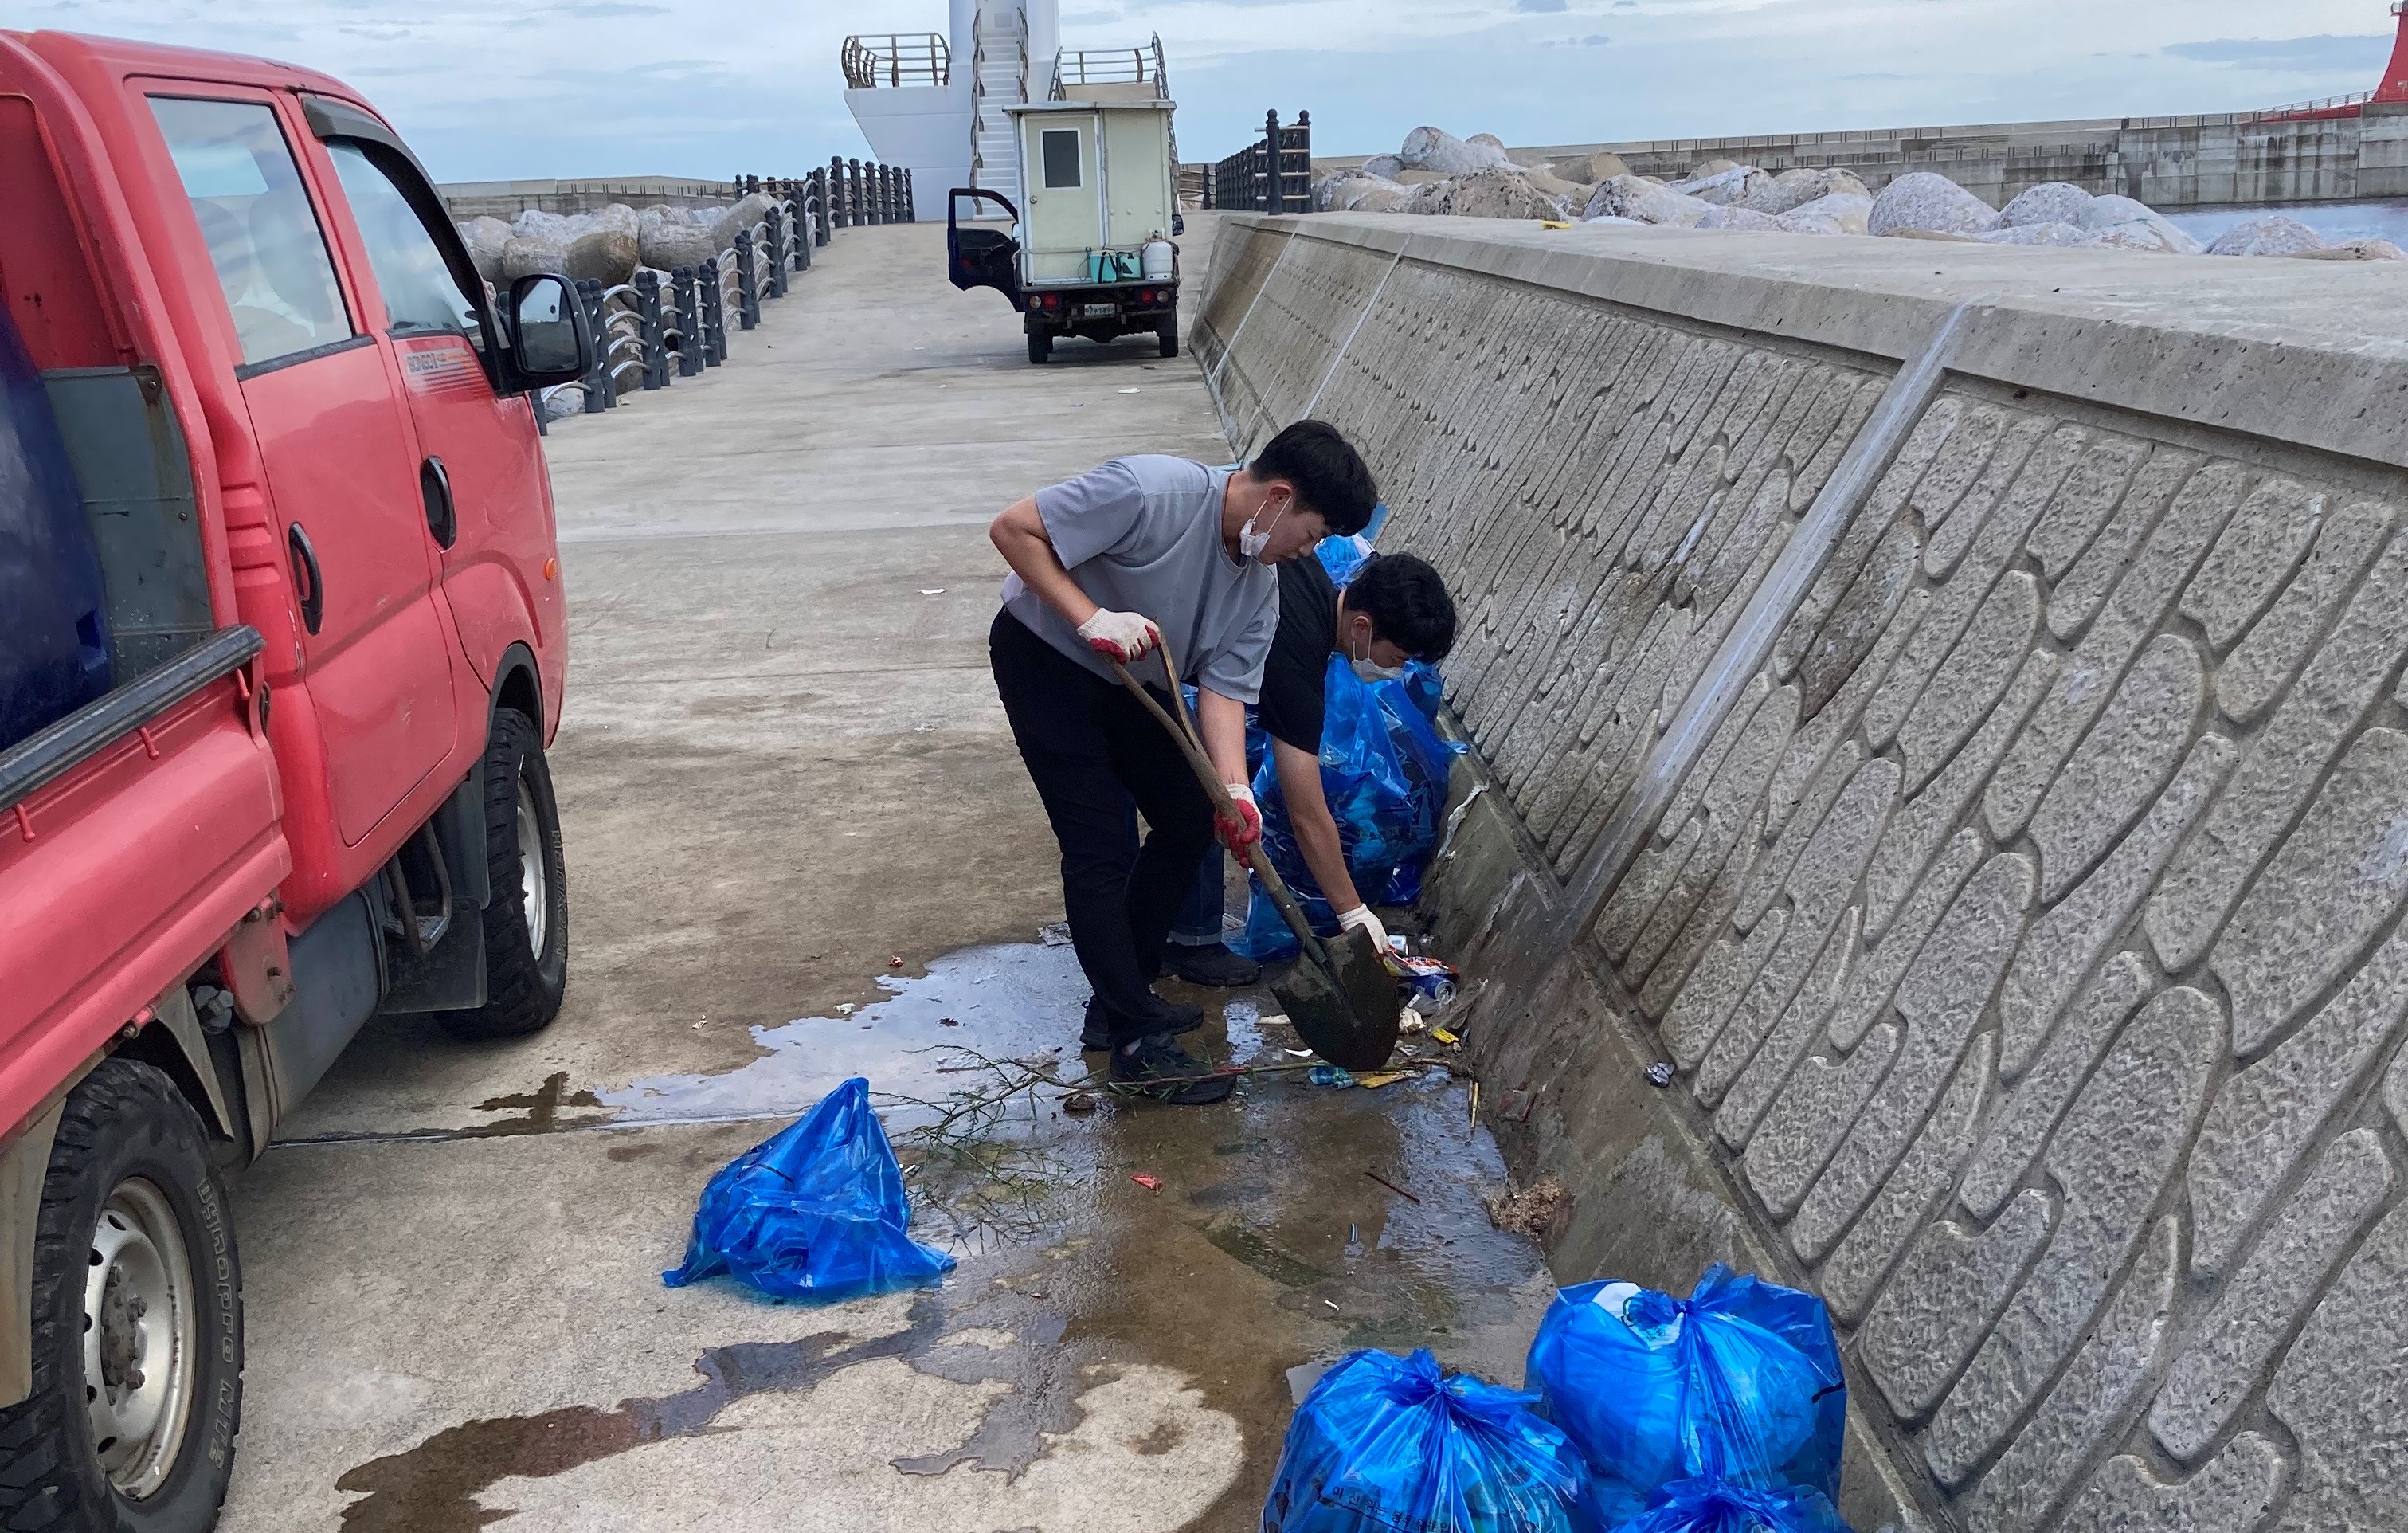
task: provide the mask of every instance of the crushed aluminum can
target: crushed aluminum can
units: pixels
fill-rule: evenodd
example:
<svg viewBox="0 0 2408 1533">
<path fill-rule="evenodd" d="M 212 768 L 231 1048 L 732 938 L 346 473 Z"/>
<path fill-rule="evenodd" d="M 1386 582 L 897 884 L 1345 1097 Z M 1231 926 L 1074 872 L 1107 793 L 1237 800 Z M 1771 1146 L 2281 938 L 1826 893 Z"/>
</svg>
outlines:
<svg viewBox="0 0 2408 1533">
<path fill-rule="evenodd" d="M 1457 992 L 1457 971 L 1441 960 L 1425 955 L 1393 954 L 1387 960 L 1389 967 L 1408 988 L 1413 1001 L 1438 1009 L 1453 1001 Z"/>
</svg>

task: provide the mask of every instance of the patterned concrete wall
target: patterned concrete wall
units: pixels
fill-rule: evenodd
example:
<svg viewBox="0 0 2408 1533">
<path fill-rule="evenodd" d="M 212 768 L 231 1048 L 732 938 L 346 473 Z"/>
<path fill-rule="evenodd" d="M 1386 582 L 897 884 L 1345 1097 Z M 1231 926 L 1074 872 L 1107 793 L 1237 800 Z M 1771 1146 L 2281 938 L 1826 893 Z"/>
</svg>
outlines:
<svg viewBox="0 0 2408 1533">
<path fill-rule="evenodd" d="M 2396 1198 L 2408 1114 L 2408 480 L 2393 464 L 2294 448 L 1952 370 L 1862 504 L 1627 867 L 1580 923 L 1581 956 L 1649 1047 L 1673 1062 L 1731 1199 L 1789 1275 L 1811 1277 L 1841 1323 L 1860 1397 L 1927 1481 L 1928 1512 L 1978 1533 L 2149 1528 L 2216 1533 L 2408 1527 L 2408 1207 Z M 1453 263 L 1281 235 L 1243 333 L 1216 294 L 1206 340 L 1240 433 L 1254 435 L 1310 398 L 1365 444 L 1398 521 L 1383 544 L 1423 552 L 1449 572 L 1469 617 L 1450 698 L 1544 876 L 1569 879 L 1897 368 L 1879 357 L 1712 326 Z"/>
</svg>

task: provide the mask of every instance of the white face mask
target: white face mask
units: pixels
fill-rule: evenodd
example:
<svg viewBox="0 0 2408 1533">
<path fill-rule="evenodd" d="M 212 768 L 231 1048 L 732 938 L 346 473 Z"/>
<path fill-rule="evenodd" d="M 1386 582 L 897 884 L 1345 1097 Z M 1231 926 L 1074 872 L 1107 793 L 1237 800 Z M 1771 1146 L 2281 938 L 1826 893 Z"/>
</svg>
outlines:
<svg viewBox="0 0 2408 1533">
<path fill-rule="evenodd" d="M 1350 663 L 1357 678 L 1367 682 L 1373 682 L 1397 680 L 1403 675 L 1402 666 L 1388 666 L 1378 665 L 1365 656 L 1354 656 L 1350 650 Z"/>
<path fill-rule="evenodd" d="M 1238 541 L 1241 556 L 1248 559 L 1257 559 L 1268 546 L 1269 541 L 1269 529 L 1256 530 L 1256 519 L 1250 517 L 1240 531 Z M 1272 518 L 1271 526 L 1275 527 L 1289 509 L 1289 503 L 1283 502 L 1280 509 Z"/>
</svg>

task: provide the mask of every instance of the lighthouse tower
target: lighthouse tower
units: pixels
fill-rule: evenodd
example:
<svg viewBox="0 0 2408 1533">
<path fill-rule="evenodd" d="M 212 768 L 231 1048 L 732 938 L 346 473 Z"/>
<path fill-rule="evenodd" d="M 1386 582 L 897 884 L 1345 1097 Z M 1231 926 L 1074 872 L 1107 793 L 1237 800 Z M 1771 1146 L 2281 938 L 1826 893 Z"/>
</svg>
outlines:
<svg viewBox="0 0 2408 1533">
<path fill-rule="evenodd" d="M 948 191 L 956 186 L 986 186 L 1016 200 L 1019 181 L 1016 143 L 1005 107 L 1046 95 L 1059 45 L 1058 0 L 951 0 L 946 34 L 858 36 L 845 41 L 846 101 L 877 159 L 912 169 L 916 211 L 923 220 L 944 218 Z"/>
<path fill-rule="evenodd" d="M 2408 0 L 2395 0 L 2391 10 L 2398 22 L 2399 34 L 2391 58 L 2372 98 L 2376 103 L 2394 103 L 2408 102 Z"/>
</svg>

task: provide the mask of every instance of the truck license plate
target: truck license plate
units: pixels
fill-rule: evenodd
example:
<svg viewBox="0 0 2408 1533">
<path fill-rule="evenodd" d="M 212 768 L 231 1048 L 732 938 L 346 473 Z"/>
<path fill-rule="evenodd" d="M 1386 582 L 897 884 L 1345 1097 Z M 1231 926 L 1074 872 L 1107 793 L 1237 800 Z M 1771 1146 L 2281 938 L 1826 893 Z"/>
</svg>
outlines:
<svg viewBox="0 0 2408 1533">
<path fill-rule="evenodd" d="M 1111 303 L 1090 303 L 1083 306 L 1083 314 L 1088 317 L 1110 317 L 1117 313 L 1117 306 Z"/>
</svg>

